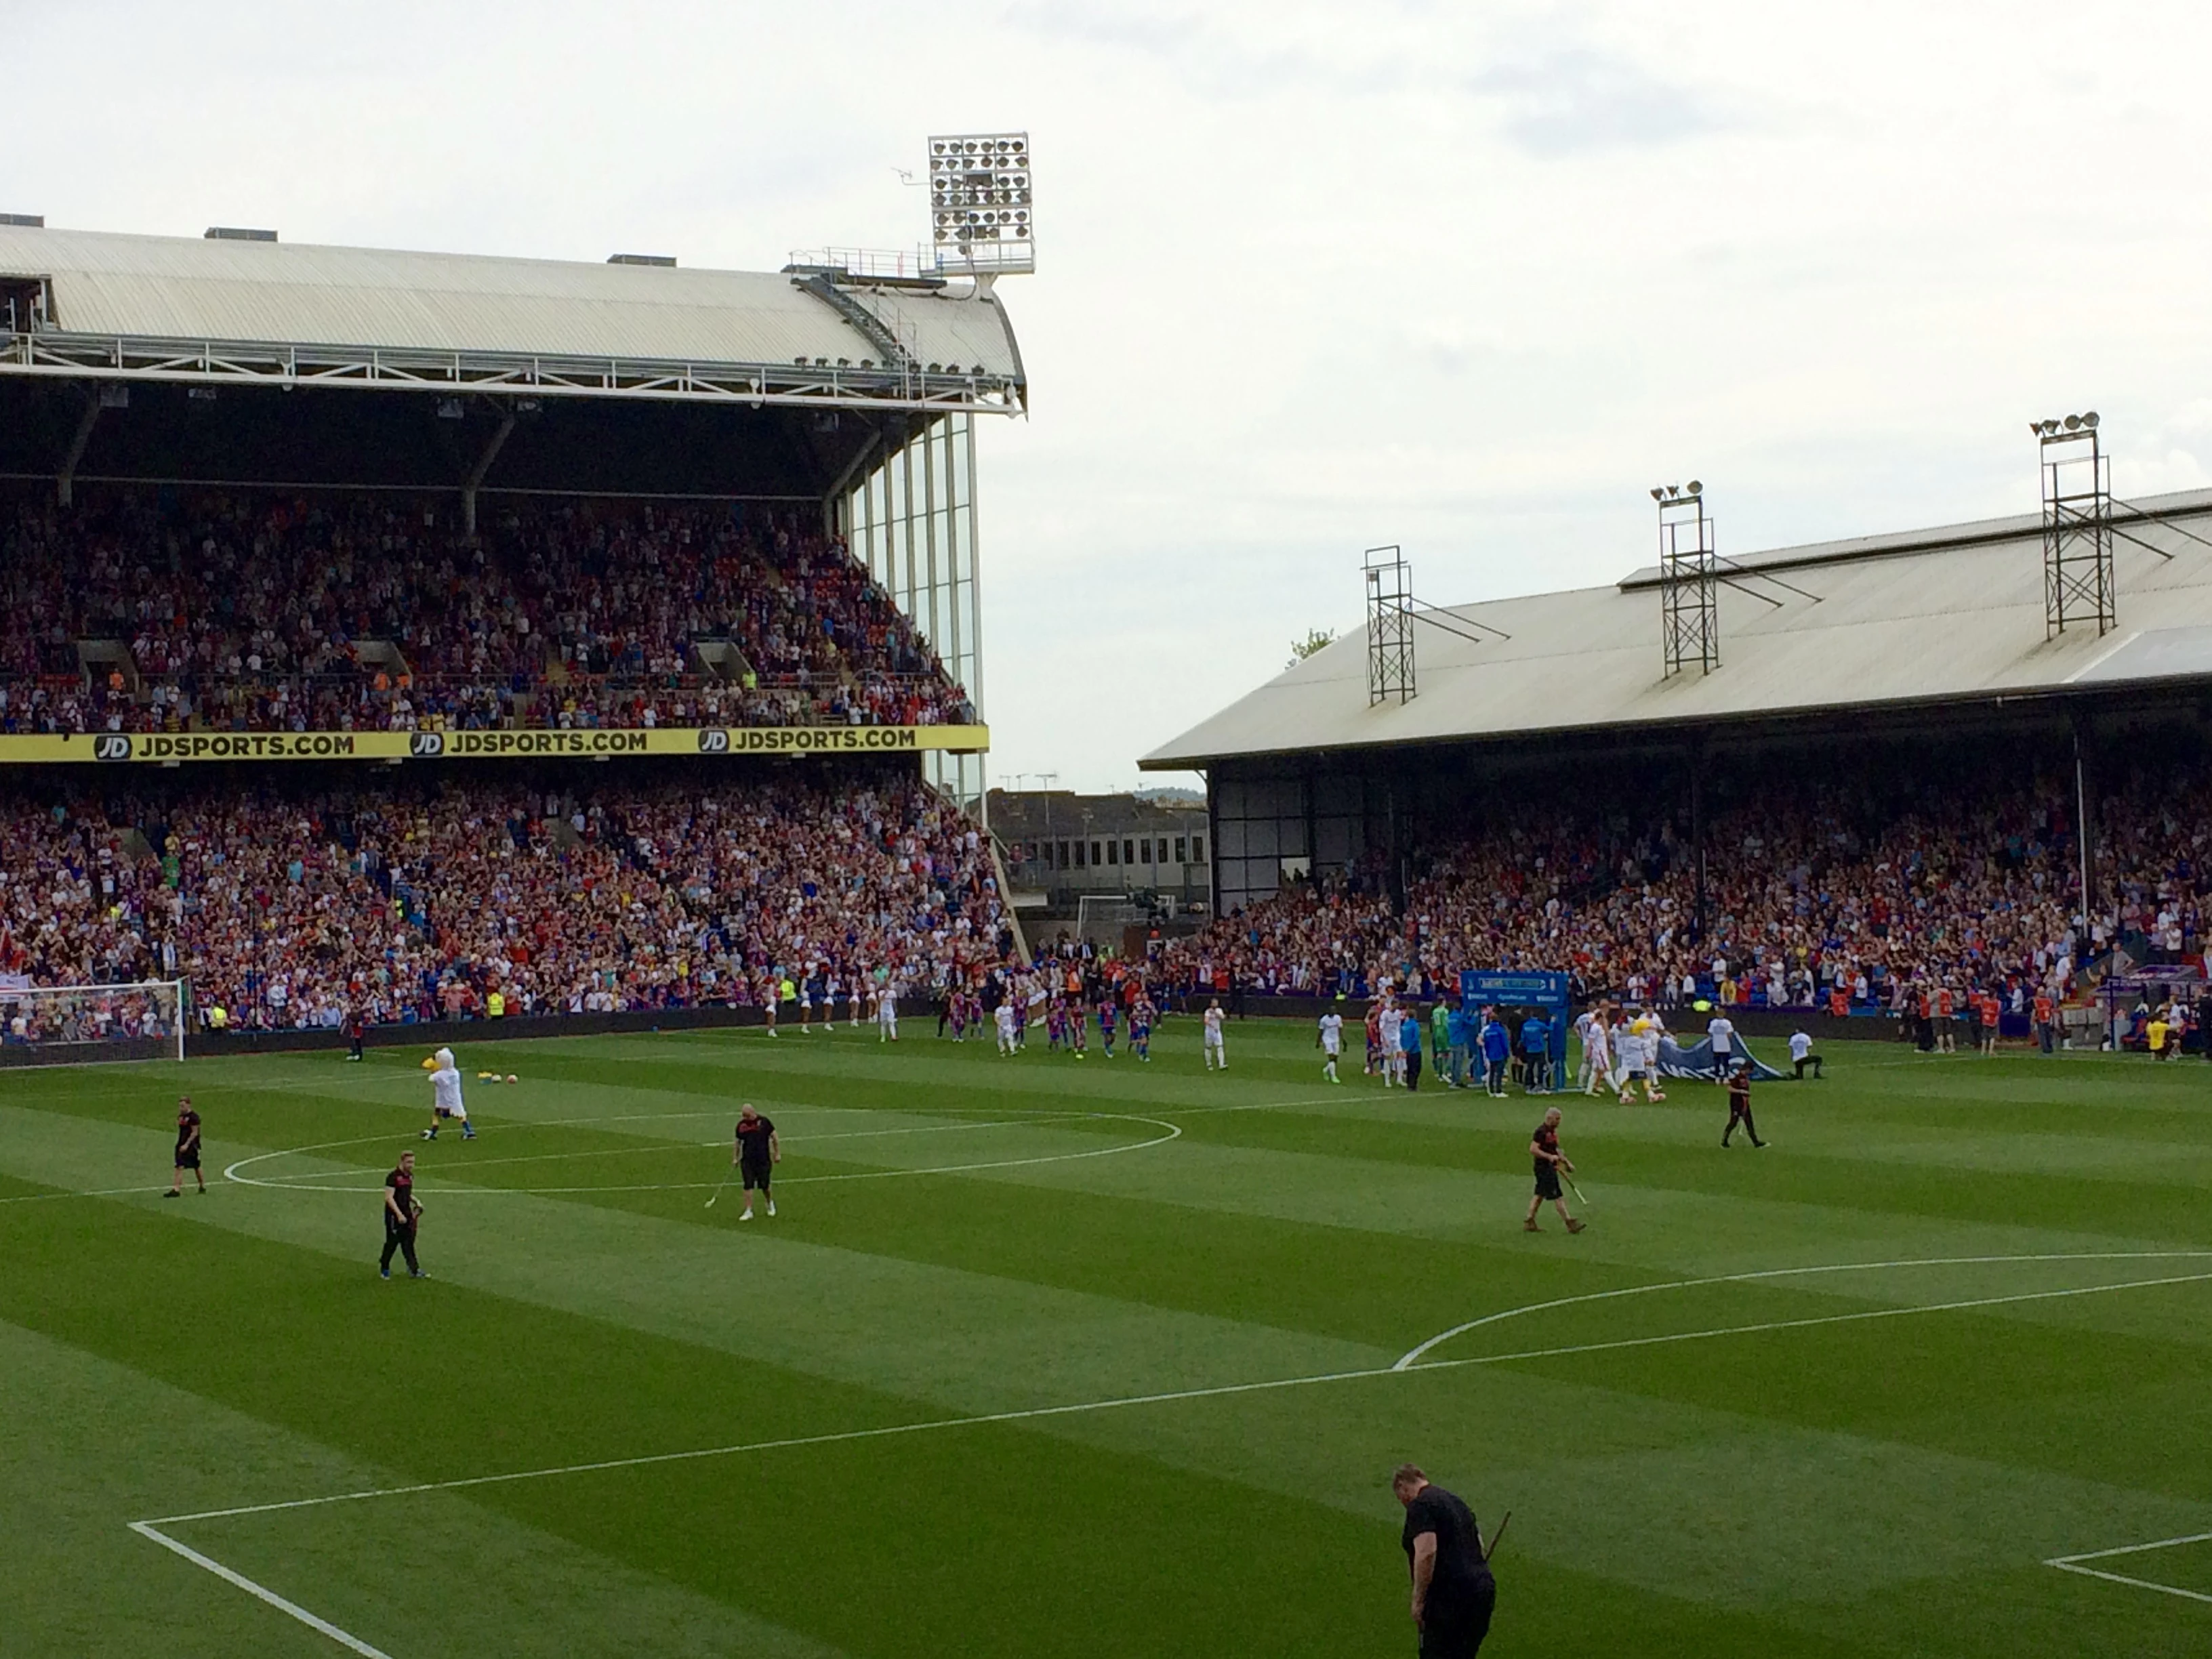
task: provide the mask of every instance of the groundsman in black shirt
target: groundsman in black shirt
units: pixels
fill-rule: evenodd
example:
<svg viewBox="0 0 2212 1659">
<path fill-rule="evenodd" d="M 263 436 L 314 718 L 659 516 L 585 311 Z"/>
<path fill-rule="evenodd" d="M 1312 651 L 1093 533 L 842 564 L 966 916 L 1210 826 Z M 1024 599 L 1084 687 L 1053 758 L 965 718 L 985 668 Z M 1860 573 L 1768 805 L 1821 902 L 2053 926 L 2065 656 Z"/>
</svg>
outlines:
<svg viewBox="0 0 2212 1659">
<path fill-rule="evenodd" d="M 1468 1505 L 1454 1494 L 1429 1482 L 1419 1467 L 1406 1463 L 1394 1472 L 1393 1492 L 1407 1511 L 1401 1541 L 1407 1556 L 1412 1579 L 1411 1613 L 1420 1636 L 1420 1659 L 1474 1659 L 1488 1632 L 1496 1600 L 1496 1585 L 1486 1561 L 1478 1523 Z"/>
</svg>

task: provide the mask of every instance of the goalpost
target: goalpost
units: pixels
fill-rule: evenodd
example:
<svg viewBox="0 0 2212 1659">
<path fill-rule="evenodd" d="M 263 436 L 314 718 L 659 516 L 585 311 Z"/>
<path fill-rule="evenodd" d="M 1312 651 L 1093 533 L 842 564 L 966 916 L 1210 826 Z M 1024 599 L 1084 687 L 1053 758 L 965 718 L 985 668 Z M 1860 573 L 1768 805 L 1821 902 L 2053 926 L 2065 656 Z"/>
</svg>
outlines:
<svg viewBox="0 0 2212 1659">
<path fill-rule="evenodd" d="M 190 1002 L 186 981 L 181 979 L 108 985 L 0 987 L 0 1049 L 32 1052 L 41 1062 L 67 1062 L 167 1057 L 184 1061 Z"/>
<path fill-rule="evenodd" d="M 1150 914 L 1147 907 L 1122 894 L 1085 894 L 1079 896 L 1077 939 L 1091 940 L 1095 945 L 1103 945 L 1119 954 L 1123 942 L 1123 932 L 1127 927 L 1145 923 Z"/>
</svg>

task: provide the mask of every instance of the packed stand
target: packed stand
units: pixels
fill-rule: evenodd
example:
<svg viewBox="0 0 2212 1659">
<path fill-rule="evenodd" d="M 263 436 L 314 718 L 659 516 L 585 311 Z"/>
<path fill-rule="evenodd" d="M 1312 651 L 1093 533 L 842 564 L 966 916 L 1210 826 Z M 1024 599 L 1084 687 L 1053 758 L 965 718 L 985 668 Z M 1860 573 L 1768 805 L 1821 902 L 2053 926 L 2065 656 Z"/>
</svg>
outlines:
<svg viewBox="0 0 2212 1659">
<path fill-rule="evenodd" d="M 1010 946 L 988 845 L 960 811 L 917 782 L 885 775 L 830 788 L 799 783 L 617 783 L 584 791 L 479 781 L 430 789 L 357 787 L 294 796 L 192 787 L 161 799 L 11 801 L 0 824 L 0 985 L 85 985 L 185 977 L 205 1024 L 282 1029 L 554 1012 L 582 1012 L 762 1003 L 793 975 L 932 995 L 986 974 Z"/>
<path fill-rule="evenodd" d="M 87 486 L 66 508 L 46 489 L 0 497 L 0 729 L 8 732 L 384 730 L 803 724 L 908 725 L 972 722 L 974 709 L 906 617 L 841 544 L 808 529 L 799 515 L 721 505 L 526 501 L 485 507 L 479 536 L 465 533 L 454 502 L 352 494 L 190 493 Z"/>
<path fill-rule="evenodd" d="M 2079 922 L 2079 843 L 2063 783 L 1975 788 L 1952 779 L 1884 794 L 1840 783 L 1771 792 L 1715 814 L 1707 832 L 1704 932 L 1696 930 L 1697 880 L 1686 823 L 1674 816 L 1632 826 L 1619 814 L 1528 806 L 1475 832 L 1441 840 L 1415 860 L 1399 909 L 1376 863 L 1291 887 L 1168 947 L 1164 965 L 1176 983 L 1289 994 L 1363 996 L 1389 984 L 1430 994 L 1452 988 L 1462 969 L 1567 971 L 1583 996 L 1609 992 L 1634 1004 L 1756 1006 L 1939 1017 L 1967 1014 L 1994 996 L 2006 1014 L 2027 1015 L 2040 997 L 2058 1004 L 2081 989 L 2085 970 L 2196 962 L 2212 861 L 2212 778 L 2165 774 L 2106 799 L 2096 846 L 2098 910 L 2085 929 Z"/>
</svg>

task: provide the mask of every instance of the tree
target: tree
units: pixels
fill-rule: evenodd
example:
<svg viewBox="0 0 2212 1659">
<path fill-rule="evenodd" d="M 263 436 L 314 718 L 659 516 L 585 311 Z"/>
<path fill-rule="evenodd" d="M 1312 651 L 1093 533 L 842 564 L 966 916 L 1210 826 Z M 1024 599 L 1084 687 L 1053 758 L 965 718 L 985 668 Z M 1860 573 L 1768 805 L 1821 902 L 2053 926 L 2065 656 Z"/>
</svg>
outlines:
<svg viewBox="0 0 2212 1659">
<path fill-rule="evenodd" d="M 1303 640 L 1294 641 L 1291 645 L 1291 656 L 1285 667 L 1295 667 L 1297 664 L 1324 648 L 1335 640 L 1334 630 L 1314 629 Z"/>
</svg>

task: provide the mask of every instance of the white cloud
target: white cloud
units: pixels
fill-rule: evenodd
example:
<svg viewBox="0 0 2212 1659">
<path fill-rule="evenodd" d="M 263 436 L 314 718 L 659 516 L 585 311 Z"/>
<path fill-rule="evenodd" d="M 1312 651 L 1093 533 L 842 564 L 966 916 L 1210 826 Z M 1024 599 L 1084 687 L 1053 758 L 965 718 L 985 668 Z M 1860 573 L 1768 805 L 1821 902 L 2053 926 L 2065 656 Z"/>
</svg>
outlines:
<svg viewBox="0 0 2212 1659">
<path fill-rule="evenodd" d="M 24 64 L 159 64 L 160 73 L 15 75 L 0 106 L 1 206 L 75 226 L 194 233 L 212 222 L 276 224 L 288 238 L 599 258 L 619 248 L 677 252 L 685 262 L 769 269 L 804 246 L 912 244 L 917 198 L 894 179 L 931 131 L 1028 126 L 1038 155 L 1040 274 L 1004 289 L 1035 384 L 1035 416 L 982 433 L 987 629 L 996 766 L 1088 787 L 1133 781 L 1134 757 L 1277 671 L 1291 638 L 1358 619 L 1359 549 L 1404 543 L 1425 596 L 1450 600 L 1611 580 L 1649 556 L 1649 483 L 1696 474 L 1707 481 L 1730 550 L 2033 507 L 2028 416 L 2095 405 L 2106 417 L 2123 495 L 2200 481 L 2212 470 L 2211 321 L 2198 295 L 2212 249 L 2197 159 L 2212 149 L 2212 112 L 2196 85 L 2209 27 L 2201 8 L 2151 3 L 2098 17 L 2048 0 L 1802 8 L 1701 0 L 1678 6 L 1254 3 L 969 6 L 678 4 L 162 6 L 9 8 L 10 47 Z"/>
</svg>

